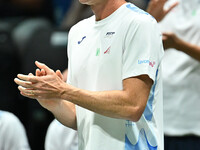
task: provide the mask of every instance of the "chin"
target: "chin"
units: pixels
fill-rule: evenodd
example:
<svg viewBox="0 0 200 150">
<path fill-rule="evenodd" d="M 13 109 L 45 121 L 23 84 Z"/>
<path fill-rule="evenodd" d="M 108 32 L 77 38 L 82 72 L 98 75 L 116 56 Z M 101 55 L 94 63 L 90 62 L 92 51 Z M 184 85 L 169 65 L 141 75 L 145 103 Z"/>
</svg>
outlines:
<svg viewBox="0 0 200 150">
<path fill-rule="evenodd" d="M 82 4 L 88 4 L 88 0 L 80 0 L 78 1 Z"/>
</svg>

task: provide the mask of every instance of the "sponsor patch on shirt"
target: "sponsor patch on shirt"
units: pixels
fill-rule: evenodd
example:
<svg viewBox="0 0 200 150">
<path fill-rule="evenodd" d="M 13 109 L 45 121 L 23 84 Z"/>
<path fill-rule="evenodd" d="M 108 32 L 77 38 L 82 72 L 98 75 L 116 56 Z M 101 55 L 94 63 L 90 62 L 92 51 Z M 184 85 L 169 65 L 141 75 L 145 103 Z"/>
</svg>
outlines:
<svg viewBox="0 0 200 150">
<path fill-rule="evenodd" d="M 138 63 L 139 65 L 144 64 L 148 64 L 149 66 L 154 67 L 156 63 L 154 62 L 156 61 L 144 60 L 138 60 Z"/>
</svg>

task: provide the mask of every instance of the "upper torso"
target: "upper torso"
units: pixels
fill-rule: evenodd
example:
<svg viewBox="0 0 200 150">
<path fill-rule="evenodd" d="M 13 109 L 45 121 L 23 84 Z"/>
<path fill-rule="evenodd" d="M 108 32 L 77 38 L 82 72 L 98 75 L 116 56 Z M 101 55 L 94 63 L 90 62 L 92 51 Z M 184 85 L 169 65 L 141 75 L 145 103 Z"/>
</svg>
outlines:
<svg viewBox="0 0 200 150">
<path fill-rule="evenodd" d="M 94 91 L 122 90 L 122 83 L 123 79 L 147 73 L 154 82 L 149 98 L 148 105 L 144 113 L 141 118 L 137 123 L 126 120 L 106 117 L 90 111 L 78 106 L 76 108 L 79 139 L 79 149 L 82 150 L 113 150 L 148 149 L 153 148 L 161 150 L 163 146 L 162 139 L 162 87 L 159 67 L 161 58 L 163 53 L 162 49 L 161 40 L 156 24 L 155 20 L 150 16 L 133 5 L 127 3 L 122 6 L 110 16 L 100 21 L 96 22 L 94 16 L 79 23 L 71 29 L 69 36 L 68 57 L 69 55 L 69 68 L 68 83 L 79 88 Z M 155 31 L 155 43 L 159 41 L 153 50 L 150 41 L 146 40 L 147 36 L 150 40 L 148 28 Z M 145 29 L 142 34 L 143 27 Z"/>
</svg>

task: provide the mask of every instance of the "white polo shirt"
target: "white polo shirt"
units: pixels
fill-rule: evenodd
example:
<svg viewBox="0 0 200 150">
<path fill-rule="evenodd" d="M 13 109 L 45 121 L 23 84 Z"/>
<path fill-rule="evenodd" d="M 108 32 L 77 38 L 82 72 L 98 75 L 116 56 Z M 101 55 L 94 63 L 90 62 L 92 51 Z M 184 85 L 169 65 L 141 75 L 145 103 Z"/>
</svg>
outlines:
<svg viewBox="0 0 200 150">
<path fill-rule="evenodd" d="M 162 46 L 161 36 L 155 19 L 145 12 L 141 10 L 131 3 L 126 3 L 109 16 L 101 21 L 95 21 L 95 16 L 84 20 L 75 25 L 71 30 L 69 34 L 68 48 L 69 66 L 68 83 L 76 87 L 87 90 L 94 91 L 122 90 L 122 83 L 124 79 L 141 75 L 148 75 L 154 82 L 149 97 L 148 103 L 144 112 L 141 118 L 138 122 L 134 122 L 126 120 L 107 117 L 101 115 L 90 111 L 81 107 L 77 106 L 76 107 L 79 142 L 79 150 L 144 150 L 148 149 L 163 150 L 162 112 L 162 87 L 160 69 L 160 63 L 164 52 Z"/>
</svg>

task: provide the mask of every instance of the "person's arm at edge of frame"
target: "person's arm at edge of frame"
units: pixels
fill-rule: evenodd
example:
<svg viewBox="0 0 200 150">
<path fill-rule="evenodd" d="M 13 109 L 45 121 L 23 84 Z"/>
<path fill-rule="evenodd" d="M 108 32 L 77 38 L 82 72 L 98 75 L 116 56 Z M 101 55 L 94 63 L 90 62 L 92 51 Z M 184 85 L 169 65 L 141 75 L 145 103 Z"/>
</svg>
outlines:
<svg viewBox="0 0 200 150">
<path fill-rule="evenodd" d="M 164 48 L 165 50 L 169 48 L 174 48 L 187 54 L 197 60 L 200 61 L 200 46 L 195 45 L 185 41 L 176 36 L 174 33 L 163 33 L 163 42 Z M 175 7 L 179 4 L 178 2 L 174 2 L 169 8 L 165 10 L 164 7 L 164 6 L 167 1 L 168 0 L 151 0 L 149 3 L 147 10 L 147 12 L 151 14 L 158 22 L 162 21 L 163 18 Z"/>
<path fill-rule="evenodd" d="M 185 41 L 176 36 L 174 33 L 168 32 L 170 33 L 163 33 L 163 45 L 165 50 L 169 48 L 175 48 L 175 49 L 183 52 L 197 60 L 200 61 L 200 46 L 195 45 Z"/>
</svg>

